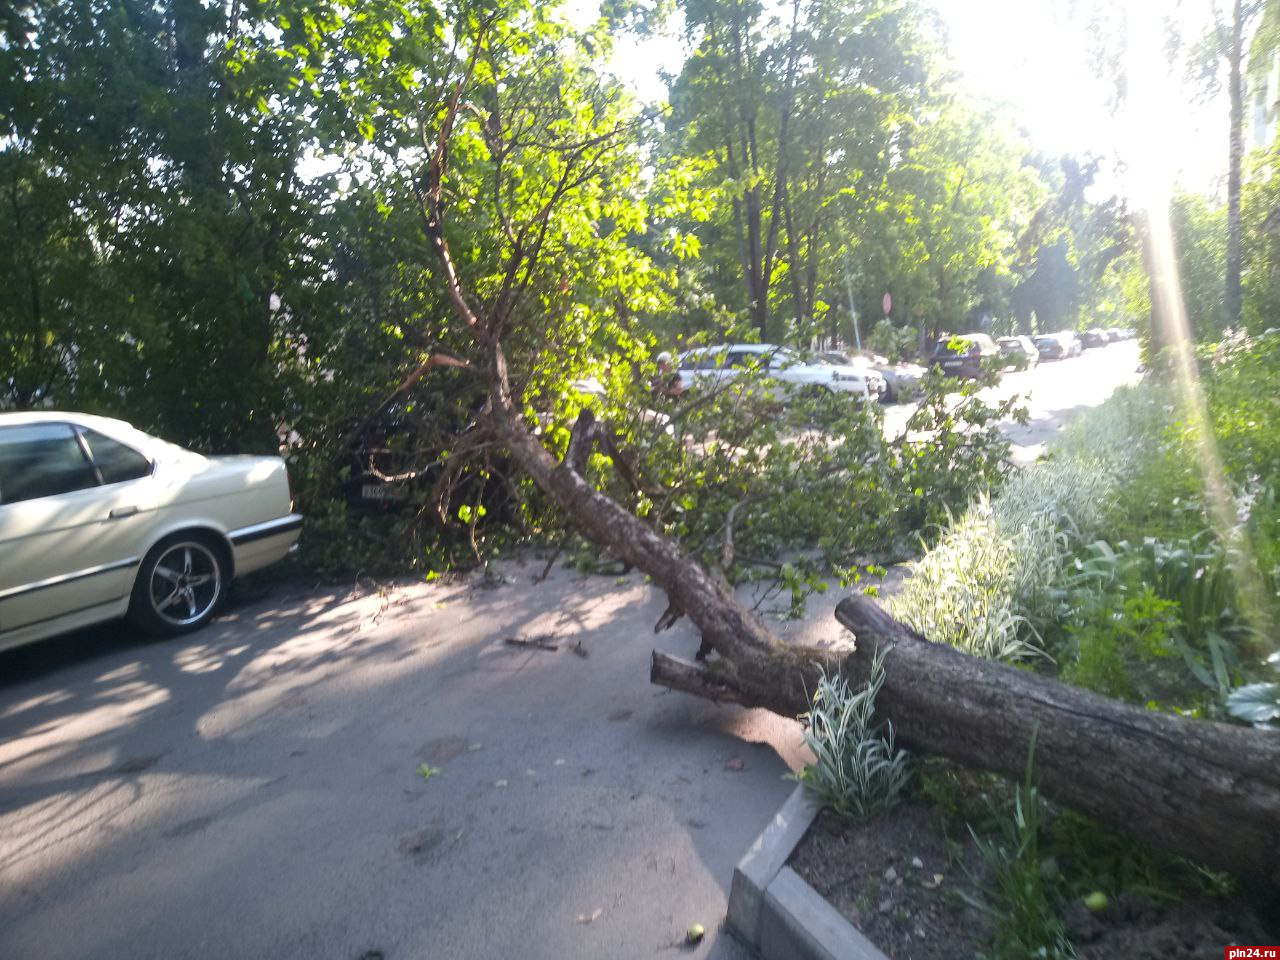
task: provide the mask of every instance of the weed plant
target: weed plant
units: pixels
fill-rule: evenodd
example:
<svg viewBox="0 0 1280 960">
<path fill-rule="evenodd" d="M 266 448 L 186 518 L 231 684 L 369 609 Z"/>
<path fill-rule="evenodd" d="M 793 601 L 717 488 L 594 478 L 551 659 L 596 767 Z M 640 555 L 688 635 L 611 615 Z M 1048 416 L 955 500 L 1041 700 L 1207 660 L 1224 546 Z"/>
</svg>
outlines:
<svg viewBox="0 0 1280 960">
<path fill-rule="evenodd" d="M 1049 960 L 1067 960 L 1076 956 L 1056 910 L 1053 886 L 1056 874 L 1051 861 L 1041 857 L 1042 808 L 1039 794 L 1032 777 L 1034 738 L 1023 782 L 1016 788 L 1011 810 L 991 808 L 991 829 L 980 834 L 970 826 L 971 836 L 990 877 L 986 896 L 962 895 L 973 906 L 987 914 L 996 929 L 990 957 L 994 960 L 1023 960 L 1028 957 Z M 981 886 L 978 878 L 970 874 L 976 885 Z"/>
</svg>

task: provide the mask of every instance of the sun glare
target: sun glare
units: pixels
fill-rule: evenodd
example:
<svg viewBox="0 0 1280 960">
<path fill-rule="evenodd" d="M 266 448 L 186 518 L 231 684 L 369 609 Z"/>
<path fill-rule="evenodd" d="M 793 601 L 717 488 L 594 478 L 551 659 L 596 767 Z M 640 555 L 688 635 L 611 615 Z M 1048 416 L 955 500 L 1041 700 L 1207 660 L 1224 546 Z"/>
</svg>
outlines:
<svg viewBox="0 0 1280 960">
<path fill-rule="evenodd" d="M 1166 132 L 1178 128 L 1180 112 L 1164 55 L 1160 47 L 1161 27 L 1158 13 L 1142 0 L 1131 0 L 1127 11 L 1128 27 L 1126 67 L 1128 85 L 1121 159 L 1126 169 L 1127 198 L 1142 220 L 1147 261 L 1152 278 L 1153 341 L 1170 351 L 1183 410 L 1197 447 L 1201 484 L 1210 522 L 1232 562 L 1243 615 L 1259 635 L 1269 635 L 1270 606 L 1260 569 L 1248 544 L 1214 433 L 1200 377 L 1177 264 L 1174 234 L 1169 213 L 1175 178 Z"/>
</svg>

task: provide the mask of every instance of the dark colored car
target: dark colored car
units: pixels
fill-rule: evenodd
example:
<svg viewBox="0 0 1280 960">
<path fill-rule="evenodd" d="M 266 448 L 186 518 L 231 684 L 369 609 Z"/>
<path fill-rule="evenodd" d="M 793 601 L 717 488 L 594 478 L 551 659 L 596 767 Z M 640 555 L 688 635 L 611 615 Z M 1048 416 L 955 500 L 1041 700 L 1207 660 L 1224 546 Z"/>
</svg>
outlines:
<svg viewBox="0 0 1280 960">
<path fill-rule="evenodd" d="M 1105 346 L 1112 341 L 1105 329 L 1093 328 L 1084 332 L 1081 336 L 1081 340 L 1085 348 L 1095 348 Z"/>
<path fill-rule="evenodd" d="M 981 376 L 983 363 L 1001 356 L 1001 351 L 990 337 L 984 334 L 965 334 L 943 337 L 938 340 L 930 364 L 940 368 L 944 374 L 951 376 L 962 376 L 974 378 Z"/>
<path fill-rule="evenodd" d="M 1054 335 L 1042 335 L 1033 339 L 1041 361 L 1064 359 L 1070 355 L 1070 350 L 1067 342 L 1061 337 Z"/>
</svg>

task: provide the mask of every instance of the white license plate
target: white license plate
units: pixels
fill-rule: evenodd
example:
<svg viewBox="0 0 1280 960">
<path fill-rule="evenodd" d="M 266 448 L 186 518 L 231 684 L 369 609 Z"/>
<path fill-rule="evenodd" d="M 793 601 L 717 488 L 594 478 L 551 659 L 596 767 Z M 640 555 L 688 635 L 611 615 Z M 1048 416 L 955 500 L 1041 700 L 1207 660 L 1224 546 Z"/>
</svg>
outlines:
<svg viewBox="0 0 1280 960">
<path fill-rule="evenodd" d="M 957 360 L 945 360 L 942 365 L 946 369 L 954 369 L 961 366 L 961 361 Z"/>
<path fill-rule="evenodd" d="M 361 495 L 363 499 L 374 500 L 384 500 L 390 498 L 388 490 L 385 485 L 379 484 L 363 484 L 361 490 Z"/>
</svg>

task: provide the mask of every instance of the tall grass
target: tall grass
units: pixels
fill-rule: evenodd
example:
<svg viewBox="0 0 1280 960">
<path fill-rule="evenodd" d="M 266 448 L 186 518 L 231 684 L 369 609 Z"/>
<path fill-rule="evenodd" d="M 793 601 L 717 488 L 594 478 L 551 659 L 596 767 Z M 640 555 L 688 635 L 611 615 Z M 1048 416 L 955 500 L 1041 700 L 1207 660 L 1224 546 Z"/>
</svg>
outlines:
<svg viewBox="0 0 1280 960">
<path fill-rule="evenodd" d="M 1164 390 L 1144 386 L 1122 389 L 1097 408 L 1083 415 L 1064 433 L 1051 457 L 1016 473 L 994 497 L 979 496 L 933 548 L 915 563 L 900 593 L 889 602 L 893 615 L 932 640 L 949 643 L 971 654 L 991 659 L 1024 660 L 1042 654 L 1038 626 L 1057 616 L 1060 601 L 1053 587 L 1074 545 L 1090 542 L 1101 531 L 1124 477 L 1141 458 L 1149 455 L 1170 415 Z"/>
</svg>

